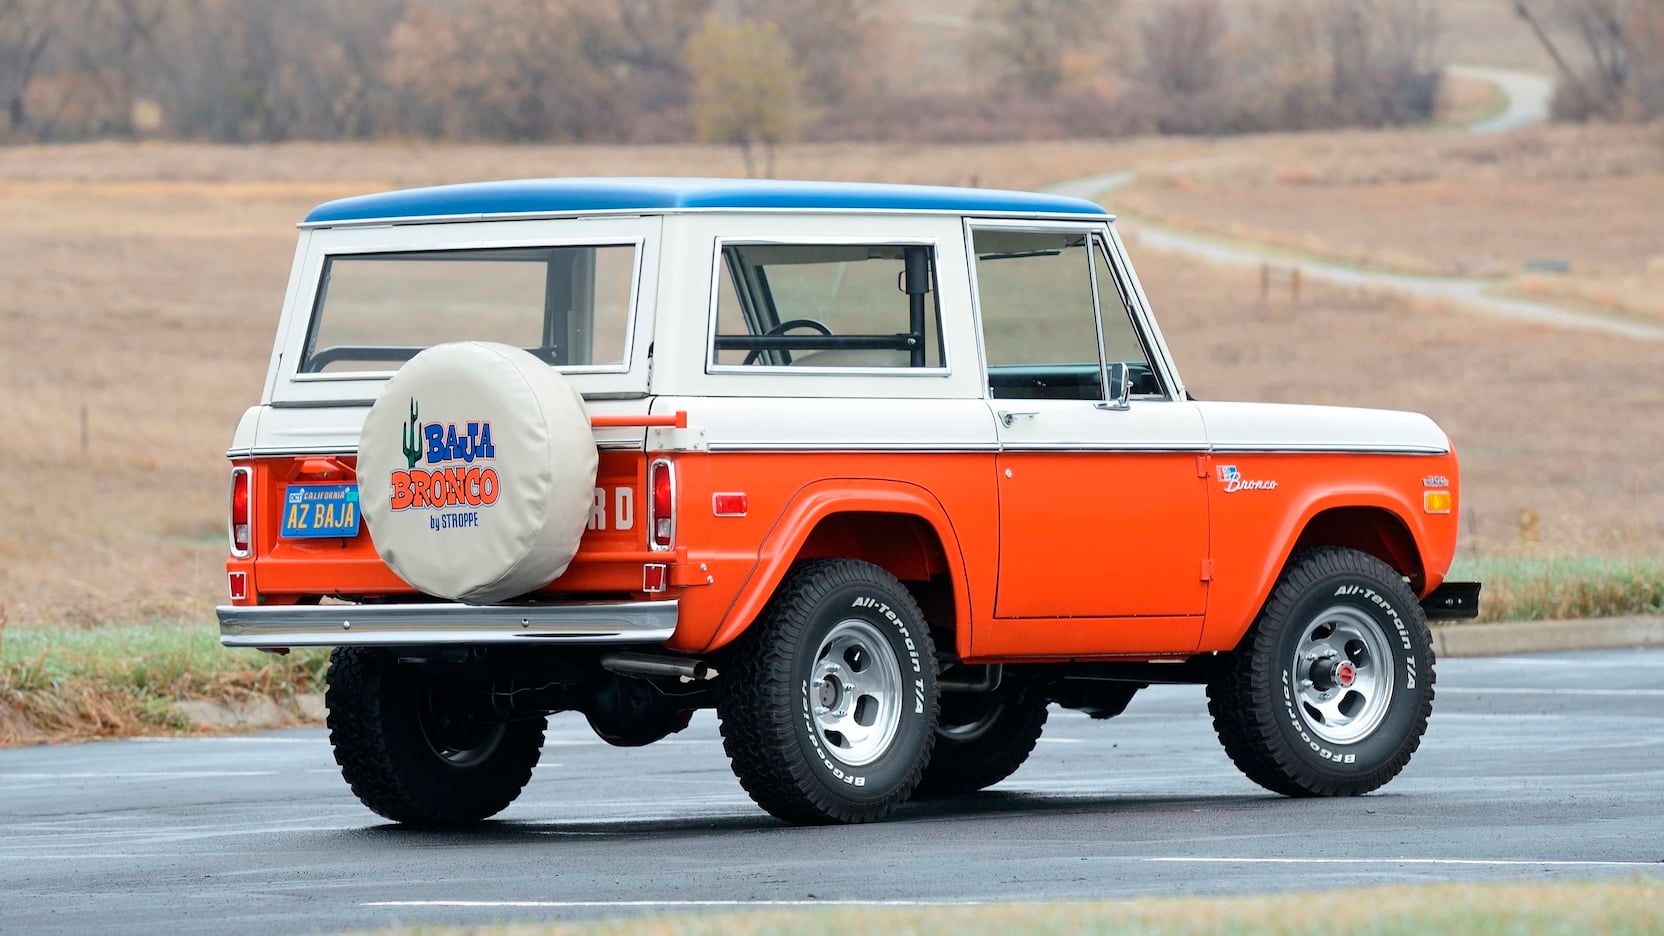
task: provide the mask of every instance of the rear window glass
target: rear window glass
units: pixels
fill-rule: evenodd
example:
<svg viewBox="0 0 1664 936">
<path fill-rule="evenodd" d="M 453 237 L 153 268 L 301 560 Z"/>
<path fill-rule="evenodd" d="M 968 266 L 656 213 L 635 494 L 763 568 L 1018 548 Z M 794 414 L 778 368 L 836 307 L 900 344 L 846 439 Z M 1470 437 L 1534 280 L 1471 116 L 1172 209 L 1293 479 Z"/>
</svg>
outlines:
<svg viewBox="0 0 1664 936">
<path fill-rule="evenodd" d="M 872 245 L 724 244 L 717 273 L 717 311 L 713 363 L 717 365 L 808 368 L 910 367 L 933 368 L 943 366 L 932 250 L 925 246 L 876 244 Z"/>
<path fill-rule="evenodd" d="M 561 369 L 618 369 L 624 366 L 636 265 L 636 245 L 610 245 L 333 255 L 325 260 L 300 373 L 391 372 L 424 348 L 440 343 L 468 340 L 495 341 L 523 348 Z"/>
</svg>

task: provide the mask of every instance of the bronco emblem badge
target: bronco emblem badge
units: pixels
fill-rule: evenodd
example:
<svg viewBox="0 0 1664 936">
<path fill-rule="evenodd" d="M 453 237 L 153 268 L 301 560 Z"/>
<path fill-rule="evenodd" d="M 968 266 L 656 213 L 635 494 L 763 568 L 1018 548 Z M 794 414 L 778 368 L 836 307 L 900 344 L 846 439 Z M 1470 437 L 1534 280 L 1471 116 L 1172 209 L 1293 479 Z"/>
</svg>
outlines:
<svg viewBox="0 0 1664 936">
<path fill-rule="evenodd" d="M 1252 480 L 1242 478 L 1236 465 L 1220 465 L 1217 470 L 1218 480 L 1224 483 L 1224 493 L 1232 493 L 1248 490 L 1275 490 L 1279 483 L 1275 480 Z"/>
</svg>

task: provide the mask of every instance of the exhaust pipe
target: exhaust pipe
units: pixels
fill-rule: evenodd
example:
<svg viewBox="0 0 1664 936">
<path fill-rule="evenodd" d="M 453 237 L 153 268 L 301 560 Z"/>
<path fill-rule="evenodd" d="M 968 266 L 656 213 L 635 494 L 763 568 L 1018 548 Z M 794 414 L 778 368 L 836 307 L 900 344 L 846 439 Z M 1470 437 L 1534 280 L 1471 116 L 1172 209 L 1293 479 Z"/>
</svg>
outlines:
<svg viewBox="0 0 1664 936">
<path fill-rule="evenodd" d="M 676 677 L 685 683 L 713 681 L 718 675 L 718 671 L 703 661 L 681 657 L 634 652 L 616 652 L 602 656 L 600 660 L 601 666 L 608 671 L 620 675 L 635 677 Z"/>
</svg>

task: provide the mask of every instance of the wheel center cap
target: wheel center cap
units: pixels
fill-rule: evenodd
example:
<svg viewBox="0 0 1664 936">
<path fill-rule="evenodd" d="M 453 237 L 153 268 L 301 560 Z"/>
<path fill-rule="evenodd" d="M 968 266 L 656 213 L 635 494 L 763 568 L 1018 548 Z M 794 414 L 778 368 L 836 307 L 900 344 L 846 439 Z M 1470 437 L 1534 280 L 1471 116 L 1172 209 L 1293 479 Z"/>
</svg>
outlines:
<svg viewBox="0 0 1664 936">
<path fill-rule="evenodd" d="M 1356 666 L 1350 662 L 1342 662 L 1335 668 L 1334 675 L 1336 684 L 1342 688 L 1347 688 L 1352 686 L 1356 680 L 1357 674 Z"/>
<path fill-rule="evenodd" d="M 818 701 L 822 707 L 830 708 L 838 701 L 839 687 L 835 678 L 828 677 L 820 682 L 818 689 Z"/>
</svg>

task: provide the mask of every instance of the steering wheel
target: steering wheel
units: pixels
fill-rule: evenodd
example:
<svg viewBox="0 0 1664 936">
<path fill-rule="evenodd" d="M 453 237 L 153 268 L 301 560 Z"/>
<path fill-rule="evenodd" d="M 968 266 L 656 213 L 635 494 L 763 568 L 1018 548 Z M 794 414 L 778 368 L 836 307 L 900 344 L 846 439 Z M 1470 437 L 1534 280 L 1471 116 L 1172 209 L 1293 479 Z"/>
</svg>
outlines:
<svg viewBox="0 0 1664 936">
<path fill-rule="evenodd" d="M 797 328 L 810 328 L 825 336 L 831 337 L 833 333 L 828 326 L 816 319 L 800 318 L 785 321 L 771 328 L 766 332 L 764 336 L 776 336 Z M 753 364 L 767 350 L 758 348 L 749 352 L 742 363 L 747 366 Z M 781 350 L 787 365 L 791 363 L 790 351 Z"/>
</svg>

